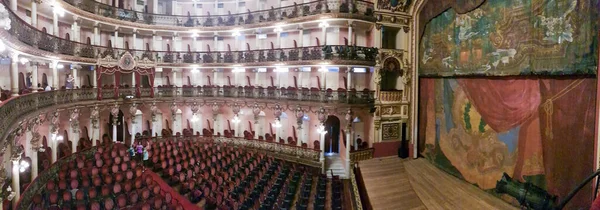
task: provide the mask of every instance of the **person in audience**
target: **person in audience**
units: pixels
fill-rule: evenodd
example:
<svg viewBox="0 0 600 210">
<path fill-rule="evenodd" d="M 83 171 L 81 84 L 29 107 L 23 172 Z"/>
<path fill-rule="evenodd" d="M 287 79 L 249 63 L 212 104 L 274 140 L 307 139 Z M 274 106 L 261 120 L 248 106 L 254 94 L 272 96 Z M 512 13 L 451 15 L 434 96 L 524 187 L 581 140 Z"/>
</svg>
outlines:
<svg viewBox="0 0 600 210">
<path fill-rule="evenodd" d="M 142 164 L 144 168 L 144 170 L 147 165 L 149 157 L 148 152 L 146 148 L 144 148 L 143 151 L 143 160 L 142 158 L 143 162 Z"/>
<path fill-rule="evenodd" d="M 51 91 L 52 89 L 52 87 L 47 84 L 44 84 L 45 88 L 44 91 Z"/>
<path fill-rule="evenodd" d="M 132 144 L 128 150 L 129 153 L 131 157 L 134 157 L 135 155 L 135 151 L 133 147 L 133 146 Z"/>
</svg>

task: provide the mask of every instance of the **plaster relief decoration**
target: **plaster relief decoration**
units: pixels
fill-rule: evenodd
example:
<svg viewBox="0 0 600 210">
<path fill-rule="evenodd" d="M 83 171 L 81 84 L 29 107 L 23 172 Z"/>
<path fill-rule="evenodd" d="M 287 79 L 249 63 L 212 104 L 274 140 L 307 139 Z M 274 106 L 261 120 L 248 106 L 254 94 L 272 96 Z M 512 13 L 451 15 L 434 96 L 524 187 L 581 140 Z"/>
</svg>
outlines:
<svg viewBox="0 0 600 210">
<path fill-rule="evenodd" d="M 320 107 L 318 111 L 317 112 L 318 119 L 321 124 L 324 124 L 327 118 L 327 116 L 326 111 L 324 107 Z"/>
<path fill-rule="evenodd" d="M 151 117 L 153 122 L 157 122 L 156 116 L 160 114 L 160 110 L 158 108 L 156 104 L 156 102 L 152 102 L 151 107 L 150 105 Z"/>
<path fill-rule="evenodd" d="M 69 110 L 70 113 L 69 120 L 74 133 L 78 133 L 79 131 L 79 118 L 80 112 L 78 108 L 73 109 Z"/>
<path fill-rule="evenodd" d="M 274 107 L 274 117 L 278 120 L 279 120 L 281 115 L 282 115 L 283 111 L 283 110 L 282 106 L 278 103 L 276 103 Z"/>
<path fill-rule="evenodd" d="M 303 117 L 304 119 L 305 112 L 302 107 L 301 107 L 298 105 L 295 110 L 296 121 L 298 126 L 298 129 L 302 129 Z"/>
<path fill-rule="evenodd" d="M 116 104 L 112 106 L 111 110 L 111 114 L 113 117 L 113 124 L 117 124 L 119 112 L 119 106 L 120 105 Z"/>
<path fill-rule="evenodd" d="M 211 105 L 213 116 L 213 120 L 216 121 L 217 121 L 217 117 L 219 113 L 220 107 L 216 102 L 213 102 L 212 107 Z"/>
<path fill-rule="evenodd" d="M 51 132 L 54 133 L 58 132 L 59 122 L 59 112 L 54 112 L 50 115 L 52 115 L 50 121 L 51 128 Z"/>
<path fill-rule="evenodd" d="M 149 80 L 150 86 L 154 86 L 155 63 L 145 58 L 141 60 L 134 58 L 132 54 L 128 51 L 125 51 L 116 59 L 114 53 L 105 53 L 105 55 L 97 60 L 97 64 L 98 68 L 96 72 L 98 95 L 99 99 L 102 99 L 102 75 L 114 75 L 116 85 L 117 84 L 121 84 L 121 74 L 133 74 L 136 84 L 141 84 L 141 75 L 147 75 Z M 142 96 L 138 85 L 136 86 L 136 97 Z M 150 96 L 154 97 L 154 89 L 150 88 Z M 115 86 L 115 95 L 118 95 L 119 86 Z M 112 51 L 112 47 L 105 51 Z"/>
<path fill-rule="evenodd" d="M 400 133 L 400 123 L 385 123 L 381 125 L 382 131 L 382 141 L 394 141 L 401 140 Z"/>
<path fill-rule="evenodd" d="M 258 124 L 258 122 L 259 116 L 262 110 L 258 103 L 254 103 L 252 106 L 252 112 L 254 116 L 254 124 Z"/>
<path fill-rule="evenodd" d="M 91 110 L 90 117 L 92 125 L 93 128 L 96 129 L 98 128 L 99 120 L 99 114 L 100 110 L 98 106 L 99 105 L 95 105 Z"/>
<path fill-rule="evenodd" d="M 567 74 L 590 75 L 595 75 L 597 71 L 598 48 L 596 42 L 598 37 L 597 28 L 597 0 L 565 0 L 561 1 L 549 0 L 523 0 L 521 1 L 487 1 L 477 8 L 467 13 L 456 12 L 454 7 L 433 18 L 425 27 L 419 49 L 420 75 L 425 76 L 488 75 L 498 76 L 511 75 L 563 75 Z"/>
<path fill-rule="evenodd" d="M 397 12 L 398 11 L 402 12 L 406 12 L 412 2 L 412 0 L 378 0 L 377 5 L 377 9 L 382 10 L 389 10 L 393 12 Z"/>
<path fill-rule="evenodd" d="M 236 102 L 235 101 L 231 107 L 232 111 L 234 115 L 238 115 L 238 113 L 239 113 L 241 109 L 240 105 Z"/>
<path fill-rule="evenodd" d="M 176 115 L 178 110 L 178 106 L 177 106 L 176 102 L 173 102 L 172 104 L 171 102 L 170 109 L 172 117 L 172 121 L 175 122 L 176 120 Z"/>
<path fill-rule="evenodd" d="M 347 123 L 347 127 L 349 130 L 352 126 L 353 118 L 353 113 L 351 109 L 350 108 L 348 109 L 347 110 L 345 114 L 345 119 Z"/>
<path fill-rule="evenodd" d="M 131 123 L 134 124 L 136 123 L 135 118 L 136 118 L 135 116 L 137 112 L 137 106 L 138 106 L 135 102 L 131 104 L 129 109 L 129 113 L 131 117 Z"/>
</svg>

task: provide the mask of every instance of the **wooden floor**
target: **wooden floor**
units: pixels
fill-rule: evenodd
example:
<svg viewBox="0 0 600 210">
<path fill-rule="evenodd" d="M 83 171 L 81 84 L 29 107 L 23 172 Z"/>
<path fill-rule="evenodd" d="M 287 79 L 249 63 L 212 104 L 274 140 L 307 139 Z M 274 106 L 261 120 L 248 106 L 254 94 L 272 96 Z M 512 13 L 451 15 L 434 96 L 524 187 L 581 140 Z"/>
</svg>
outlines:
<svg viewBox="0 0 600 210">
<path fill-rule="evenodd" d="M 397 210 L 427 209 L 416 193 L 410 185 L 408 174 L 405 169 L 402 159 L 391 157 L 390 158 L 370 159 L 372 160 L 362 161 L 359 163 L 365 184 L 366 190 L 373 209 L 378 210 L 392 209 Z"/>
<path fill-rule="evenodd" d="M 428 209 L 433 210 L 444 209 L 518 209 L 499 199 L 466 182 L 446 173 L 434 166 L 425 159 L 407 160 L 403 160 L 396 157 L 390 157 L 388 158 L 374 159 L 360 162 L 361 171 L 363 175 L 369 198 L 374 209 Z"/>
</svg>

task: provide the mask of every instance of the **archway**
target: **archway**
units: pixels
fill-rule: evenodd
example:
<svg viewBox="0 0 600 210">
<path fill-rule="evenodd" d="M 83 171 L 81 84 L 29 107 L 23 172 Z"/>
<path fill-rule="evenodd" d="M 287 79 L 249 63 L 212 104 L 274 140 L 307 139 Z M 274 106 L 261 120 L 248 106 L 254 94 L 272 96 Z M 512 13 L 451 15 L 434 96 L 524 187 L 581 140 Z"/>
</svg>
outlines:
<svg viewBox="0 0 600 210">
<path fill-rule="evenodd" d="M 384 64 L 382 69 L 380 73 L 381 77 L 380 90 L 385 91 L 398 90 L 398 85 L 397 84 L 398 78 L 402 76 L 402 71 L 400 63 L 396 58 L 391 57 L 384 60 Z"/>
<path fill-rule="evenodd" d="M 339 153 L 339 149 L 340 129 L 340 121 L 338 117 L 331 115 L 330 115 L 325 122 L 325 129 L 327 132 L 325 135 L 325 152 L 328 153 Z"/>
</svg>

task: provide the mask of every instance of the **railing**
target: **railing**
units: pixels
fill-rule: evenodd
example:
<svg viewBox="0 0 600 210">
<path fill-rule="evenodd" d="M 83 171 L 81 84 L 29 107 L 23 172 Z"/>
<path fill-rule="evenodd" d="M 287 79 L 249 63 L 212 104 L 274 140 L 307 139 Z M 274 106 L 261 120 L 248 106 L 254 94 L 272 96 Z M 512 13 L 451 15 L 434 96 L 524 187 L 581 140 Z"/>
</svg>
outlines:
<svg viewBox="0 0 600 210">
<path fill-rule="evenodd" d="M 374 148 L 368 148 L 366 149 L 365 149 L 353 151 L 350 152 L 350 159 L 352 164 L 360 161 L 372 159 L 373 157 L 374 152 Z"/>
<path fill-rule="evenodd" d="M 45 170 L 37 176 L 27 188 L 22 193 L 16 209 L 19 210 L 27 210 L 31 209 L 31 205 L 33 202 L 33 197 L 38 194 L 39 194 L 41 189 L 45 188 L 46 184 L 49 180 L 54 179 L 57 175 L 60 168 L 65 165 L 73 161 L 77 158 L 81 156 L 89 157 L 93 156 L 96 152 L 98 147 L 92 147 L 60 159 L 53 163 L 49 168 Z"/>
<path fill-rule="evenodd" d="M 403 91 L 380 91 L 379 98 L 382 102 L 398 102 L 402 101 L 402 97 Z"/>
<path fill-rule="evenodd" d="M 21 19 L 10 10 L 7 10 L 12 23 L 9 33 L 21 42 L 41 50 L 54 53 L 92 59 L 103 58 L 110 55 L 114 58 L 118 58 L 126 52 L 130 53 L 135 57 L 139 59 L 145 58 L 156 63 L 169 64 L 232 64 L 276 62 L 338 60 L 374 62 L 378 52 L 376 48 L 353 46 L 335 45 L 289 48 L 236 51 L 152 51 L 125 49 L 100 46 L 72 41 L 51 35 L 36 29 Z"/>
<path fill-rule="evenodd" d="M 284 7 L 267 9 L 258 11 L 250 11 L 238 14 L 216 15 L 176 15 L 156 14 L 141 12 L 133 10 L 119 8 L 92 0 L 65 0 L 65 2 L 79 8 L 91 13 L 114 19 L 136 23 L 141 23 L 151 25 L 180 26 L 185 27 L 221 27 L 246 25 L 262 23 L 282 21 L 299 17 L 329 13 L 349 13 L 373 19 L 374 3 L 365 1 L 354 1 L 349 4 L 344 0 L 320 0 L 307 3 L 293 5 Z"/>
<path fill-rule="evenodd" d="M 228 86 L 224 87 L 214 86 L 205 86 L 194 87 L 159 87 L 155 88 L 155 97 L 159 98 L 164 97 L 221 97 L 244 98 L 260 99 L 283 100 L 312 101 L 316 102 L 329 103 L 365 104 L 374 103 L 374 91 L 367 90 L 359 91 L 335 91 L 331 89 L 324 90 L 303 88 L 299 89 L 293 88 L 282 88 L 270 87 L 266 88 L 260 87 L 238 87 Z"/>
</svg>

